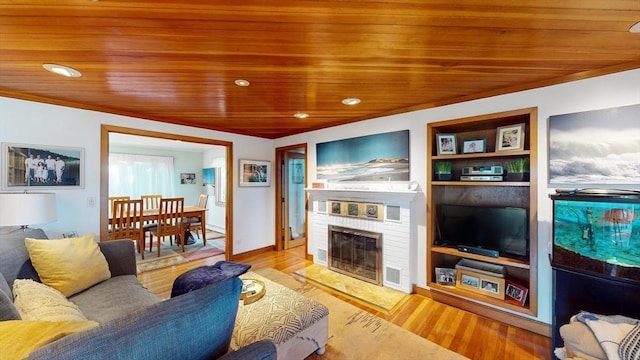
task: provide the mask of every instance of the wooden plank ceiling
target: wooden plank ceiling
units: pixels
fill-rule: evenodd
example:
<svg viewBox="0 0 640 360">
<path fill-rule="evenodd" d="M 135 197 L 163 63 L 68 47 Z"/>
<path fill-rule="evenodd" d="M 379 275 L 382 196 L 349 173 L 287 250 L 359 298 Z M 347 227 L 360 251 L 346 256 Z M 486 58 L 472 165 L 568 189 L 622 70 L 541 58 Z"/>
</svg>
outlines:
<svg viewBox="0 0 640 360">
<path fill-rule="evenodd" d="M 0 96 L 38 101 L 267 138 L 274 138 L 371 118 L 585 78 L 640 67 L 640 34 L 627 31 L 640 19 L 640 0 L 406 0 L 402 1 L 326 0 L 250 0 L 200 1 L 151 0 L 139 1 L 112 0 L 1 0 L 0 5 Z M 66 78 L 44 71 L 42 63 L 64 64 L 83 73 L 80 78 Z M 355 106 L 344 106 L 342 98 L 359 97 L 362 102 Z M 235 79 L 246 79 L 252 84 L 248 87 L 234 86 Z M 292 117 L 295 112 L 308 112 L 306 120 Z"/>
</svg>

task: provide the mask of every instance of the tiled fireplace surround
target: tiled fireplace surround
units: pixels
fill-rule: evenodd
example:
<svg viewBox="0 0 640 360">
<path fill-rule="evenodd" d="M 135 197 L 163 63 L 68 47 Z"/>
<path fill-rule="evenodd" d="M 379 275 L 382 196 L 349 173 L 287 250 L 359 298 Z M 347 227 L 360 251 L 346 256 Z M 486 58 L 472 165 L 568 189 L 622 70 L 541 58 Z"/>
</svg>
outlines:
<svg viewBox="0 0 640 360">
<path fill-rule="evenodd" d="M 328 231 L 329 225 L 333 225 L 360 230 L 382 233 L 382 282 L 383 286 L 407 293 L 411 293 L 414 282 L 415 284 L 417 243 L 415 212 L 412 208 L 414 198 L 418 192 L 407 190 L 407 184 L 397 184 L 376 189 L 359 189 L 355 188 L 347 189 L 308 189 L 312 206 L 309 216 L 309 235 L 308 250 L 313 255 L 314 261 L 317 265 L 327 266 L 329 239 Z M 384 216 L 382 220 L 332 215 L 329 208 L 331 200 L 376 203 L 384 203 Z"/>
</svg>

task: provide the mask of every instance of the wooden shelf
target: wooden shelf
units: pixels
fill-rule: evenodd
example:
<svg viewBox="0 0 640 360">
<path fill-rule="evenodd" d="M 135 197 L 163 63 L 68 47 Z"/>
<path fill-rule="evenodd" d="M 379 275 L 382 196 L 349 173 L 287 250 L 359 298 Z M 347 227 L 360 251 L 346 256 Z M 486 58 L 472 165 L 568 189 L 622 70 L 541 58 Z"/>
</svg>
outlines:
<svg viewBox="0 0 640 360">
<path fill-rule="evenodd" d="M 489 312 L 498 309 L 520 319 L 522 315 L 537 316 L 537 266 L 538 262 L 537 221 L 537 108 L 528 108 L 501 113 L 429 123 L 427 127 L 427 182 L 425 192 L 427 200 L 427 285 L 438 294 L 438 299 L 478 313 Z M 529 239 L 529 257 L 524 260 L 502 256 L 495 258 L 459 251 L 455 248 L 434 245 L 436 238 L 437 220 L 435 210 L 442 204 L 452 204 L 470 206 L 508 206 L 528 209 Z M 508 298 L 504 300 L 453 286 L 440 285 L 436 282 L 435 267 L 453 268 L 460 259 L 469 259 L 504 266 L 506 273 L 505 278 L 528 288 L 528 297 L 525 307 Z M 515 158 L 528 158 L 530 162 L 530 181 L 515 182 L 509 181 L 433 181 L 435 164 L 439 161 L 451 161 L 453 178 L 458 180 L 464 167 L 493 165 L 506 167 L 508 161 Z M 455 134 L 459 145 L 466 139 L 484 138 L 487 142 L 487 152 L 479 153 L 444 155 L 436 155 L 437 134 Z M 495 151 L 497 127 L 514 125 L 525 123 L 523 150 L 505 151 Z"/>
<path fill-rule="evenodd" d="M 494 181 L 432 181 L 430 185 L 437 186 L 494 186 L 525 187 L 529 187 L 531 182 L 516 182 Z"/>
<path fill-rule="evenodd" d="M 490 263 L 519 268 L 526 269 L 530 269 L 530 265 L 527 261 L 504 257 L 493 258 L 491 257 L 470 253 L 461 252 L 454 248 L 437 246 L 432 246 L 430 251 L 437 253 L 446 254 L 463 258 L 471 259 L 485 262 Z"/>
<path fill-rule="evenodd" d="M 484 153 L 460 154 L 432 156 L 432 160 L 444 160 L 467 159 L 492 158 L 503 157 L 530 156 L 530 150 L 521 150 L 519 151 L 507 151 Z"/>
<path fill-rule="evenodd" d="M 516 312 L 529 315 L 535 315 L 529 307 L 525 305 L 524 307 L 511 300 L 502 300 L 482 295 L 453 286 L 441 285 L 437 283 L 429 283 L 429 287 L 433 290 L 438 291 L 476 301 L 496 306 Z"/>
</svg>

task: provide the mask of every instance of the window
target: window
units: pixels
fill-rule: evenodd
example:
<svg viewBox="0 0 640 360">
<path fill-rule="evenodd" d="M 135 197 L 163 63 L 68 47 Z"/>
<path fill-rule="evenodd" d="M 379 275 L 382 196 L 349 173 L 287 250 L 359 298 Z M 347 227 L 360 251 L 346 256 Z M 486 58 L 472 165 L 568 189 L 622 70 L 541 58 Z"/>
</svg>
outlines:
<svg viewBox="0 0 640 360">
<path fill-rule="evenodd" d="M 175 196 L 174 163 L 173 157 L 115 153 L 109 153 L 109 195 L 128 195 L 132 198 L 138 198 L 142 195 L 147 194 L 161 194 L 165 197 L 171 197 Z"/>
</svg>

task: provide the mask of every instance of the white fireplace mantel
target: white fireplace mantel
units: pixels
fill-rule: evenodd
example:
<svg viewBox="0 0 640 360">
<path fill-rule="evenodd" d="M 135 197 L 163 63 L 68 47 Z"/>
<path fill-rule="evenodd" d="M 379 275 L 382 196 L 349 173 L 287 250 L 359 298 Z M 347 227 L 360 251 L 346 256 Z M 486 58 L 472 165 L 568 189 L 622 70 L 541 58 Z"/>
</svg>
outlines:
<svg viewBox="0 0 640 360">
<path fill-rule="evenodd" d="M 421 192 L 417 183 L 392 182 L 377 184 L 329 184 L 324 188 L 309 188 L 305 189 L 310 196 L 311 203 L 310 207 L 308 249 L 314 257 L 314 263 L 327 267 L 328 243 L 328 227 L 332 225 L 375 232 L 383 234 L 382 247 L 382 254 L 383 286 L 410 293 L 415 282 L 416 267 L 417 239 L 415 212 L 413 210 L 414 200 Z M 327 203 L 333 200 L 372 203 L 382 203 L 384 208 L 384 215 L 382 219 L 373 219 L 351 216 L 338 216 L 327 211 Z"/>
</svg>

